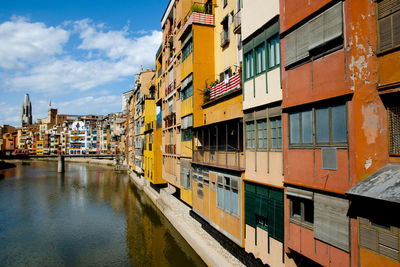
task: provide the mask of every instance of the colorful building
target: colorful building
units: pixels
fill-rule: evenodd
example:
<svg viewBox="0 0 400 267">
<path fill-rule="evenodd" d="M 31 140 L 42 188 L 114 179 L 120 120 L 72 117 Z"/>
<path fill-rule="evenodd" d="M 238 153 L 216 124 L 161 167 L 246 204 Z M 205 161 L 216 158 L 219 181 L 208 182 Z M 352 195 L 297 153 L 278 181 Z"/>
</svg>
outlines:
<svg viewBox="0 0 400 267">
<path fill-rule="evenodd" d="M 376 30 L 375 12 L 377 3 L 365 0 L 329 1 L 302 1 L 280 0 L 280 29 L 282 53 L 282 81 L 283 135 L 285 201 L 285 251 L 300 265 L 319 264 L 325 266 L 358 266 L 360 263 L 357 251 L 359 246 L 357 221 L 349 218 L 350 204 L 345 194 L 349 189 L 384 166 L 388 160 L 387 145 L 386 110 L 381 100 L 376 86 L 378 81 L 378 61 L 375 55 L 377 51 L 375 34 Z"/>
<path fill-rule="evenodd" d="M 233 24 L 234 16 L 240 8 L 235 1 L 226 1 L 222 4 L 207 0 L 203 7 L 205 14 L 192 13 L 183 29 L 187 28 L 193 39 L 193 103 L 193 156 L 192 160 L 193 180 L 192 190 L 193 196 L 192 210 L 230 239 L 240 246 L 244 246 L 244 229 L 243 186 L 242 177 L 244 173 L 243 128 L 242 93 L 240 67 L 241 63 L 240 52 L 240 33 Z M 195 20 L 204 21 L 203 16 L 208 16 L 207 21 L 212 22 L 212 25 L 195 24 Z M 197 7 L 193 10 L 202 9 Z"/>
<path fill-rule="evenodd" d="M 358 249 L 359 261 L 360 266 L 400 266 L 399 220 L 396 215 L 396 211 L 400 210 L 400 187 L 397 183 L 400 179 L 400 109 L 399 105 L 400 93 L 400 74 L 398 70 L 400 66 L 400 1 L 383 0 L 365 4 L 364 10 L 358 10 L 363 14 L 374 15 L 374 19 L 368 20 L 369 24 L 359 28 L 360 32 L 367 34 L 367 30 L 371 37 L 372 57 L 377 57 L 377 62 L 367 65 L 368 69 L 358 72 L 365 77 L 365 71 L 375 72 L 377 67 L 377 77 L 373 80 L 376 92 L 371 93 L 372 89 L 364 92 L 366 100 L 356 106 L 361 109 L 362 117 L 355 126 L 361 128 L 365 135 L 367 144 L 376 143 L 375 151 L 368 147 L 364 147 L 361 161 L 357 164 L 360 169 L 366 169 L 360 174 L 361 181 L 347 192 L 347 196 L 351 201 L 350 210 L 352 226 L 358 228 L 357 235 L 355 230 L 352 239 L 359 240 L 359 246 L 353 245 L 352 248 Z M 379 166 L 385 166 L 381 169 L 374 172 Z M 377 36 L 375 40 L 375 31 Z"/>
<path fill-rule="evenodd" d="M 261 260 L 265 264 L 272 266 L 284 266 L 291 263 L 284 252 L 284 199 L 283 176 L 282 131 L 282 116 L 281 58 L 279 15 L 279 0 L 265 2 L 261 1 L 244 0 L 241 12 L 241 27 L 243 42 L 243 100 L 246 168 L 244 177 L 245 215 L 245 250 Z"/>
</svg>

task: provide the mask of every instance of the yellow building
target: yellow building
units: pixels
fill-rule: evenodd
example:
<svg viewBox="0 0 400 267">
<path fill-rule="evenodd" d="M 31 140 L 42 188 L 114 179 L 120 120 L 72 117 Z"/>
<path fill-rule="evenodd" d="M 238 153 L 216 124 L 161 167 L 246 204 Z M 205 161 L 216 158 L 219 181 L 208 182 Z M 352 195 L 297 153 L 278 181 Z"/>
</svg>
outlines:
<svg viewBox="0 0 400 267">
<path fill-rule="evenodd" d="M 36 141 L 36 155 L 44 155 L 44 150 L 43 152 L 44 146 L 44 141 Z"/>
<path fill-rule="evenodd" d="M 144 141 L 144 157 L 143 155 L 144 163 L 144 177 L 148 180 L 153 184 L 162 184 L 166 183 L 162 176 L 162 154 L 161 150 L 162 140 L 161 136 L 162 132 L 159 126 L 157 130 L 156 117 L 156 110 L 155 93 L 156 95 L 155 84 L 156 79 L 154 75 L 152 80 L 149 84 L 149 95 L 145 95 L 144 106 Z"/>
<path fill-rule="evenodd" d="M 244 246 L 244 231 L 243 186 L 242 177 L 244 173 L 242 92 L 241 83 L 241 61 L 240 33 L 234 23 L 234 17 L 239 7 L 235 1 L 216 2 L 211 6 L 209 1 L 205 6 L 205 10 L 215 15 L 215 25 L 212 29 L 210 37 L 202 40 L 208 44 L 201 44 L 204 50 L 208 45 L 207 51 L 212 51 L 211 56 L 213 60 L 213 64 L 207 64 L 207 68 L 214 67 L 210 78 L 206 79 L 207 83 L 201 100 L 194 104 L 193 117 L 193 133 L 194 137 L 192 166 L 193 174 L 193 183 L 192 187 L 193 197 L 193 210 L 204 219 L 226 236 L 240 246 Z M 194 77 L 203 74 L 194 70 Z M 192 36 L 195 40 L 197 35 L 195 31 Z M 195 42 L 194 52 L 197 48 Z M 197 26 L 193 26 L 194 32 Z"/>
</svg>

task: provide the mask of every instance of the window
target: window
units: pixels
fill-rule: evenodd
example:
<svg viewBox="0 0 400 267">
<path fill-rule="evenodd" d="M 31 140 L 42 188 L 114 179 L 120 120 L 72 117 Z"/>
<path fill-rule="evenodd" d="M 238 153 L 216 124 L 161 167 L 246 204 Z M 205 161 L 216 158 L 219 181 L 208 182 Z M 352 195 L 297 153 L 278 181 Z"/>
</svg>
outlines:
<svg viewBox="0 0 400 267">
<path fill-rule="evenodd" d="M 262 43 L 264 44 L 258 46 L 256 49 L 256 62 L 257 74 L 261 73 L 261 72 L 265 71 L 266 67 L 265 54 L 265 43 Z"/>
<path fill-rule="evenodd" d="M 274 118 L 270 119 L 271 127 L 271 147 L 274 148 L 282 148 L 282 132 L 281 117 L 276 117 L 278 118 Z"/>
<path fill-rule="evenodd" d="M 254 64 L 253 55 L 253 51 L 251 51 L 246 54 L 245 55 L 245 79 L 248 79 L 254 76 Z"/>
<path fill-rule="evenodd" d="M 193 83 L 191 83 L 188 85 L 182 90 L 181 95 L 181 99 L 182 101 L 192 96 L 193 96 Z"/>
<path fill-rule="evenodd" d="M 400 106 L 392 106 L 388 108 L 389 131 L 390 137 L 389 153 L 392 155 L 400 155 Z"/>
<path fill-rule="evenodd" d="M 272 68 L 279 65 L 280 63 L 280 42 L 279 35 L 276 35 L 276 36 L 268 40 L 268 51 L 269 65 L 268 63 L 269 68 Z"/>
<path fill-rule="evenodd" d="M 189 129 L 182 129 L 181 132 L 181 141 L 185 142 L 186 141 L 192 141 L 192 136 L 193 136 L 192 132 L 192 128 L 187 128 Z"/>
<path fill-rule="evenodd" d="M 314 204 L 312 200 L 300 198 L 301 197 L 290 197 L 290 204 L 291 206 L 290 217 L 299 222 L 303 222 L 311 224 L 313 224 L 314 220 Z"/>
<path fill-rule="evenodd" d="M 189 40 L 191 41 L 188 41 L 182 49 L 182 62 L 186 60 L 185 59 L 193 52 L 193 39 Z"/>
<path fill-rule="evenodd" d="M 223 7 L 225 8 L 227 6 L 228 2 L 228 0 L 223 0 Z"/>
<path fill-rule="evenodd" d="M 262 148 L 268 148 L 268 133 L 267 120 L 265 119 L 262 120 L 258 120 L 257 123 L 257 127 L 258 135 L 257 133 L 258 144 L 258 148 L 264 149 Z"/>
<path fill-rule="evenodd" d="M 379 39 L 379 47 L 380 51 L 382 51 L 396 47 L 400 45 L 400 1 L 396 0 L 383 0 L 378 3 L 378 21 L 379 35 L 378 33 Z"/>
<path fill-rule="evenodd" d="M 346 109 L 345 105 L 339 105 L 337 106 L 316 108 L 316 142 L 319 144 L 342 143 L 347 142 L 347 130 Z"/>
<path fill-rule="evenodd" d="M 218 175 L 217 178 L 217 207 L 232 215 L 239 216 L 239 180 L 236 178 L 228 176 L 224 176 Z"/>
<path fill-rule="evenodd" d="M 255 147 L 255 127 L 254 122 L 248 122 L 247 124 L 246 122 L 246 127 L 247 139 L 246 137 L 247 144 L 247 148 L 254 149 Z"/>
<path fill-rule="evenodd" d="M 289 121 L 290 143 L 292 145 L 311 145 L 313 142 L 313 123 L 315 126 L 316 144 L 322 145 L 325 144 L 347 143 L 347 119 L 346 104 L 320 107 L 315 108 L 315 115 L 313 119 L 313 109 L 297 112 L 289 113 Z"/>
<path fill-rule="evenodd" d="M 290 134 L 290 144 L 312 144 L 312 111 L 310 110 L 309 110 L 301 112 L 297 112 L 289 114 Z"/>
</svg>

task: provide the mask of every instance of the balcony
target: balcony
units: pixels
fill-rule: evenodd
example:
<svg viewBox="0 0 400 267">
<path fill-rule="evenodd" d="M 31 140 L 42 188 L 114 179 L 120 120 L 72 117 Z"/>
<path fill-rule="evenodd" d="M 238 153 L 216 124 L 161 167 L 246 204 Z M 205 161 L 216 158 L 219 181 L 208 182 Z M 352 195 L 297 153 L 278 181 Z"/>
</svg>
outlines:
<svg viewBox="0 0 400 267">
<path fill-rule="evenodd" d="M 164 118 L 165 122 L 165 128 L 171 127 L 175 125 L 176 123 L 176 116 L 175 112 L 170 111 Z"/>
<path fill-rule="evenodd" d="M 225 47 L 228 43 L 229 45 L 229 31 L 222 31 L 221 34 L 221 42 L 220 46 L 223 47 Z"/>
<path fill-rule="evenodd" d="M 214 15 L 212 15 L 212 6 L 208 6 L 202 3 L 194 2 L 190 9 L 190 10 L 186 16 L 185 15 L 184 21 L 185 23 L 182 29 L 182 33 L 184 33 L 189 26 L 193 24 L 214 25 Z"/>
<path fill-rule="evenodd" d="M 223 81 L 217 84 L 210 88 L 209 98 L 210 102 L 213 99 L 226 94 L 233 90 L 238 89 L 241 87 L 241 74 L 239 69 L 239 72 L 238 72 L 231 77 L 226 81 Z"/>
<path fill-rule="evenodd" d="M 219 167 L 229 169 L 240 170 L 244 170 L 244 155 L 243 151 L 239 151 L 238 149 L 218 150 L 218 147 L 214 146 L 206 149 L 195 149 L 193 152 L 193 163 L 195 163 L 203 165 Z"/>
<path fill-rule="evenodd" d="M 165 90 L 165 96 L 168 96 L 175 88 L 176 81 L 174 80 L 175 81 L 171 82 Z"/>
<path fill-rule="evenodd" d="M 165 145 L 165 149 L 164 154 L 176 154 L 176 145 L 174 144 L 168 144 L 170 145 Z"/>
<path fill-rule="evenodd" d="M 241 10 L 240 10 L 235 14 L 234 19 L 234 33 L 241 33 Z"/>
</svg>

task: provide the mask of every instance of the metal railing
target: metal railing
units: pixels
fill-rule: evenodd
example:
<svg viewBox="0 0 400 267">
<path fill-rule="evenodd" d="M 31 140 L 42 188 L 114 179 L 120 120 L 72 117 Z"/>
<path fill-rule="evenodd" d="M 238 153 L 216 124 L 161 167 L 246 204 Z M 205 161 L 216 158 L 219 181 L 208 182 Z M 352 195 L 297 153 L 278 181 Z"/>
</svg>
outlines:
<svg viewBox="0 0 400 267">
<path fill-rule="evenodd" d="M 240 10 L 235 14 L 234 19 L 234 31 L 235 33 L 239 31 L 241 27 L 241 10 Z"/>
<path fill-rule="evenodd" d="M 174 144 L 168 144 L 170 145 L 165 145 L 165 149 L 164 153 L 169 154 L 176 154 L 176 145 Z"/>
<path fill-rule="evenodd" d="M 196 163 L 206 165 L 211 165 L 225 168 L 229 169 L 244 170 L 244 152 L 236 148 L 230 147 L 226 148 L 223 146 L 212 146 L 207 148 L 198 148 L 193 151 L 193 162 Z"/>
<path fill-rule="evenodd" d="M 165 96 L 169 95 L 175 88 L 175 83 L 176 83 L 174 79 L 173 83 L 172 81 L 165 90 Z"/>
<path fill-rule="evenodd" d="M 221 34 L 221 47 L 223 47 L 229 43 L 229 31 L 222 31 Z"/>
</svg>

